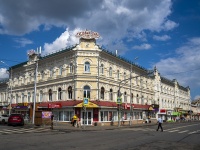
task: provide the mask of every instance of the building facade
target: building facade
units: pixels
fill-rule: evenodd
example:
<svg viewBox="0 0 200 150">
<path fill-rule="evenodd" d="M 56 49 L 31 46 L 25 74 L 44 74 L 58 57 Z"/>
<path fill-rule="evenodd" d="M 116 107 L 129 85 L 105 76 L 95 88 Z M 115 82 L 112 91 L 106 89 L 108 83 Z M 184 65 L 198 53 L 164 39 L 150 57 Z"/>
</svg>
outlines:
<svg viewBox="0 0 200 150">
<path fill-rule="evenodd" d="M 46 111 L 51 111 L 54 115 L 54 120 L 62 122 L 70 122 L 73 115 L 77 114 L 82 125 L 94 125 L 95 123 L 104 124 L 119 124 L 119 120 L 123 117 L 126 122 L 133 123 L 143 122 L 150 118 L 154 120 L 160 115 L 166 120 L 170 120 L 184 111 L 188 111 L 190 100 L 190 88 L 180 86 L 176 80 L 172 81 L 161 76 L 156 67 L 152 70 L 148 70 L 136 64 L 102 48 L 96 44 L 96 40 L 99 36 L 98 33 L 90 31 L 78 32 L 79 44 L 42 57 L 40 53 L 32 50 L 28 52 L 29 59 L 28 61 L 11 67 L 12 71 L 12 76 L 8 83 L 8 88 L 12 87 L 11 101 L 12 105 L 12 112 L 22 113 L 31 117 L 33 113 L 33 104 L 35 103 L 35 110 Z M 5 101 L 4 97 L 1 97 L 0 102 Z M 1 90 L 1 94 L 5 92 Z"/>
</svg>

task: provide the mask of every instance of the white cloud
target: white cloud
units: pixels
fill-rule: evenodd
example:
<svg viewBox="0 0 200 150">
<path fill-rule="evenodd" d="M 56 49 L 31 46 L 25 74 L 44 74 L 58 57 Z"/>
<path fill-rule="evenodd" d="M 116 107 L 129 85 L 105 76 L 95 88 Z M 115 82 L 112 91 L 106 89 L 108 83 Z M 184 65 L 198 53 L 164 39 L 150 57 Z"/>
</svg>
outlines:
<svg viewBox="0 0 200 150">
<path fill-rule="evenodd" d="M 0 79 L 8 78 L 9 76 L 8 72 L 7 74 L 7 69 L 5 68 L 0 68 Z"/>
<path fill-rule="evenodd" d="M 21 47 L 24 47 L 28 44 L 32 44 L 34 42 L 30 40 L 25 38 L 15 38 L 14 41 L 20 44 Z"/>
<path fill-rule="evenodd" d="M 77 44 L 79 39 L 75 37 L 75 35 L 78 31 L 82 30 L 78 28 L 72 31 L 69 31 L 67 27 L 66 31 L 61 34 L 60 37 L 59 36 L 56 40 L 51 43 L 45 43 L 44 46 L 44 52 L 43 50 L 42 55 L 48 54 L 54 52 L 55 52 L 64 48 L 68 46 L 70 46 L 76 44 Z"/>
<path fill-rule="evenodd" d="M 167 20 L 164 24 L 164 30 L 171 30 L 178 26 L 178 24 L 170 20 Z"/>
<path fill-rule="evenodd" d="M 145 42 L 145 44 L 133 46 L 132 48 L 135 49 L 142 50 L 146 50 L 151 48 L 151 45 L 150 44 L 146 44 Z"/>
<path fill-rule="evenodd" d="M 78 27 L 83 29 L 87 29 L 99 32 L 102 37 L 99 43 L 103 44 L 109 49 L 113 47 L 113 42 L 120 41 L 128 36 L 128 40 L 139 39 L 143 41 L 147 40 L 145 36 L 148 31 L 155 32 L 153 31 L 159 32 L 163 30 L 171 30 L 177 26 L 175 22 L 167 19 L 171 12 L 172 1 L 168 0 L 155 0 L 151 1 L 141 0 L 124 0 L 120 1 L 116 0 L 109 1 L 105 0 L 100 1 L 88 0 L 78 0 L 69 2 L 64 0 L 60 0 L 58 4 L 56 1 L 47 2 L 38 0 L 30 1 L 22 0 L 18 0 L 18 5 L 14 4 L 9 1 L 0 0 L 0 17 L 1 15 L 0 23 L 2 27 L 0 33 L 0 34 L 4 34 L 23 35 L 31 32 L 36 30 L 40 30 L 39 26 L 43 25 L 44 26 L 43 30 L 49 30 L 52 26 L 61 27 L 66 27 L 73 31 Z M 53 43 L 46 43 L 45 48 L 47 52 L 51 49 L 64 48 L 60 46 L 66 46 L 66 42 L 62 41 L 61 38 Z M 66 38 L 70 35 L 68 33 L 64 33 Z M 54 44 L 60 47 L 53 47 Z M 123 50 L 129 50 L 124 47 Z M 77 8 L 75 12 L 73 8 Z M 136 44 L 133 42 L 129 44 Z M 9 11 L 14 10 L 16 11 Z M 140 37 L 136 36 L 139 35 Z"/>
<path fill-rule="evenodd" d="M 171 37 L 167 35 L 159 36 L 155 35 L 154 34 L 153 39 L 160 41 L 166 41 L 170 39 L 171 39 Z"/>
<path fill-rule="evenodd" d="M 191 91 L 196 88 L 198 89 L 200 85 L 200 80 L 199 76 L 200 72 L 200 65 L 199 67 L 200 61 L 200 37 L 196 37 L 196 38 L 189 39 L 187 43 L 183 45 L 179 48 L 176 51 L 176 57 L 166 58 L 168 59 L 163 59 L 158 62 L 151 67 L 156 66 L 161 74 L 162 75 L 172 79 L 176 78 L 181 85 L 185 86 L 189 86 L 191 89 Z"/>
</svg>

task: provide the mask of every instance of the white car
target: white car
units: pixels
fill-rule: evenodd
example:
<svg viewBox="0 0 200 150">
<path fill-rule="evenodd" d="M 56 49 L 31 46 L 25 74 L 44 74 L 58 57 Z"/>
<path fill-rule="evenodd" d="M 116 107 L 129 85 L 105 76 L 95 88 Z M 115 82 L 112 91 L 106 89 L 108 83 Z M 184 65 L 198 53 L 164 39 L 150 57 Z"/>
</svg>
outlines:
<svg viewBox="0 0 200 150">
<path fill-rule="evenodd" d="M 4 124 L 8 122 L 9 115 L 5 114 L 1 115 L 0 116 L 0 123 Z"/>
</svg>

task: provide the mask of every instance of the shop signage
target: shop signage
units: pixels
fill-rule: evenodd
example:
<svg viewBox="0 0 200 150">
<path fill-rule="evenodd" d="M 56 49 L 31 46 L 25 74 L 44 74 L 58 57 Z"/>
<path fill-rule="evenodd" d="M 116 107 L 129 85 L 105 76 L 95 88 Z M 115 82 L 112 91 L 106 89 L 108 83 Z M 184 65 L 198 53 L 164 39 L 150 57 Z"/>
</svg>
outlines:
<svg viewBox="0 0 200 150">
<path fill-rule="evenodd" d="M 43 111 L 42 114 L 42 118 L 51 118 L 52 112 L 48 111 Z"/>
<path fill-rule="evenodd" d="M 28 107 L 26 106 L 16 106 L 15 109 L 28 109 Z"/>
<path fill-rule="evenodd" d="M 159 105 L 155 104 L 152 104 L 152 106 L 155 110 L 155 108 L 159 108 Z"/>
<path fill-rule="evenodd" d="M 88 98 L 84 98 L 83 103 L 84 106 L 87 106 L 89 103 L 89 99 Z"/>
<path fill-rule="evenodd" d="M 160 113 L 165 114 L 166 114 L 166 110 L 164 109 L 160 109 Z"/>
<path fill-rule="evenodd" d="M 86 30 L 84 31 L 78 32 L 76 35 L 76 37 L 86 39 L 92 39 L 99 38 L 99 36 L 100 38 L 99 33 L 88 30 Z"/>
<path fill-rule="evenodd" d="M 48 104 L 48 108 L 62 108 L 61 104 Z"/>
<path fill-rule="evenodd" d="M 122 102 L 122 98 L 121 97 L 117 97 L 117 104 L 121 104 Z"/>
<path fill-rule="evenodd" d="M 82 103 L 80 103 L 73 107 L 79 107 L 83 108 L 81 107 L 94 108 L 98 108 L 98 105 L 95 104 L 91 102 L 88 102 L 88 105 L 84 105 L 83 101 Z"/>
<path fill-rule="evenodd" d="M 17 106 L 28 106 L 28 103 L 24 102 L 25 103 L 17 103 Z"/>
<path fill-rule="evenodd" d="M 151 111 L 154 110 L 152 106 L 151 106 L 147 109 Z"/>
</svg>

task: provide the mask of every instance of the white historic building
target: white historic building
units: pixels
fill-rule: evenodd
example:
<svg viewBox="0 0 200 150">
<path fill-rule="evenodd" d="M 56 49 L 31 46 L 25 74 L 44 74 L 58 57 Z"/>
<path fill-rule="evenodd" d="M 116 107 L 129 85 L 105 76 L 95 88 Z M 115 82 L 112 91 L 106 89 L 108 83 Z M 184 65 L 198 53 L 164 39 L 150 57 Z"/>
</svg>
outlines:
<svg viewBox="0 0 200 150">
<path fill-rule="evenodd" d="M 165 78 L 160 75 L 156 67 L 152 70 L 148 70 L 114 53 L 105 50 L 96 44 L 96 40 L 99 36 L 98 33 L 90 31 L 77 32 L 77 36 L 80 40 L 79 44 L 45 56 L 41 56 L 39 51 L 28 51 L 29 60 L 11 67 L 9 71 L 13 73 L 9 80 L 7 93 L 0 86 L 0 100 L 1 108 L 3 108 L 4 102 L 11 103 L 12 108 L 12 112 L 26 113 L 31 117 L 33 112 L 32 108 L 34 103 L 36 104 L 36 110 L 47 111 L 51 111 L 54 115 L 54 119 L 63 122 L 70 122 L 72 115 L 77 114 L 82 124 L 92 125 L 97 122 L 102 124 L 117 123 L 119 119 L 123 116 L 127 122 L 135 123 L 139 121 L 143 122 L 147 118 L 155 119 L 158 115 L 162 116 L 164 120 L 169 120 L 178 115 L 182 115 L 189 110 L 190 96 L 190 88 L 181 86 L 176 80 L 170 80 Z"/>
</svg>

